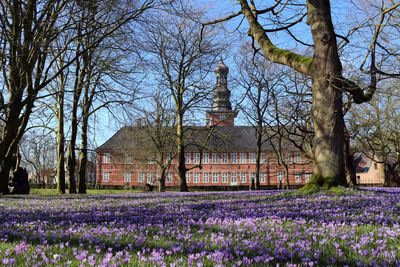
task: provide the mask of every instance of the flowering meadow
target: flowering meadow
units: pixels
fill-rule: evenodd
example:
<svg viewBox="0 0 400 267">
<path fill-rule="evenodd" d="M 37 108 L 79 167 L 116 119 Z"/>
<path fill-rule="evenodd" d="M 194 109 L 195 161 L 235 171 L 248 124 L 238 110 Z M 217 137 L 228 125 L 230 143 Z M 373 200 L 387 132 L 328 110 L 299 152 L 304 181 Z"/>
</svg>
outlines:
<svg viewBox="0 0 400 267">
<path fill-rule="evenodd" d="M 353 266 L 400 266 L 400 190 L 353 190 L 340 195 L 324 193 L 312 195 L 283 194 L 277 191 L 180 193 L 133 193 L 113 195 L 79 196 L 13 196 L 0 198 L 0 265 L 17 266 L 228 266 L 281 266 L 297 264 L 304 266 L 348 265 Z"/>
</svg>

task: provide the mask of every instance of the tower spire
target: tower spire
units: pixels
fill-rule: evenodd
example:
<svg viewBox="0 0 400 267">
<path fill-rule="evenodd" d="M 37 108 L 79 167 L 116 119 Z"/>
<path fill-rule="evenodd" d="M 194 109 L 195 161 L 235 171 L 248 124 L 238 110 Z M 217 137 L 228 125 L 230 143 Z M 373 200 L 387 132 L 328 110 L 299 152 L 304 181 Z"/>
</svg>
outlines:
<svg viewBox="0 0 400 267">
<path fill-rule="evenodd" d="M 216 76 L 216 85 L 214 89 L 213 95 L 213 99 L 212 110 L 206 112 L 207 124 L 208 126 L 219 125 L 223 126 L 234 125 L 234 119 L 237 115 L 238 111 L 236 110 L 232 110 L 232 106 L 230 100 L 231 92 L 228 88 L 227 80 L 227 76 L 229 72 L 229 68 L 224 64 L 222 57 L 221 57 L 219 62 L 214 71 Z"/>
</svg>

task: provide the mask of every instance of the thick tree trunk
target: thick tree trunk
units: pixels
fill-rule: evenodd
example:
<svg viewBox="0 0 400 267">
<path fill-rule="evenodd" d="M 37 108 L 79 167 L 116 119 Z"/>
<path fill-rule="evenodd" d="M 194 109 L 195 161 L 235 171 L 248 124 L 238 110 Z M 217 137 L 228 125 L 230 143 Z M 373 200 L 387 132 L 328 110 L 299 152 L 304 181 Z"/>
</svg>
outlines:
<svg viewBox="0 0 400 267">
<path fill-rule="evenodd" d="M 336 37 L 331 19 L 330 4 L 328 0 L 309 0 L 307 3 L 308 14 L 307 23 L 310 25 L 315 46 L 314 57 L 311 73 L 313 81 L 312 89 L 313 99 L 312 114 L 314 125 L 314 177 L 311 181 L 317 181 L 319 185 L 326 187 L 341 185 L 347 185 L 345 177 L 344 162 L 344 126 L 342 108 L 342 93 L 340 89 L 341 85 L 337 80 L 341 76 L 342 68 L 337 49 Z"/>
<path fill-rule="evenodd" d="M 183 123 L 183 117 L 181 113 L 182 112 L 178 112 L 177 117 L 177 137 L 176 141 L 177 145 L 178 168 L 178 172 L 180 180 L 180 191 L 183 192 L 188 192 L 188 188 L 186 180 L 186 171 L 187 173 L 185 162 L 185 158 L 184 151 L 185 153 L 184 144 Z"/>
<path fill-rule="evenodd" d="M 63 85 L 61 85 L 62 89 L 59 93 L 59 100 L 58 119 L 57 142 L 57 191 L 62 194 L 65 194 L 65 162 L 64 147 L 65 143 L 64 128 L 64 94 Z"/>
<path fill-rule="evenodd" d="M 384 163 L 384 186 L 387 187 L 399 187 L 400 185 L 400 173 L 397 166 L 399 165 L 397 164 Z"/>
<path fill-rule="evenodd" d="M 161 169 L 160 171 L 159 188 L 159 192 L 165 192 L 166 190 L 166 184 L 165 186 L 166 178 L 166 172 L 167 168 L 159 168 Z"/>
</svg>

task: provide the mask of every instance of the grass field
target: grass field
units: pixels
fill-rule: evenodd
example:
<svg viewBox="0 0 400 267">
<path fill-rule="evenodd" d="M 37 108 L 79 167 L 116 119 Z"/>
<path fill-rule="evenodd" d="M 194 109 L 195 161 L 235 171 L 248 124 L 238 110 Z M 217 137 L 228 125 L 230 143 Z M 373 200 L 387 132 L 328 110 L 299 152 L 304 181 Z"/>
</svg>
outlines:
<svg viewBox="0 0 400 267">
<path fill-rule="evenodd" d="M 91 191 L 87 196 L 52 195 L 51 191 L 38 191 L 28 196 L 0 197 L 0 265 L 19 266 L 122 266 L 269 266 L 299 264 L 306 266 L 367 266 L 395 266 L 400 264 L 400 207 L 399 202 L 400 190 L 383 190 L 343 191 L 339 194 L 327 193 L 308 195 L 288 193 L 282 195 L 279 191 L 167 193 L 137 193 L 116 191 Z"/>
</svg>

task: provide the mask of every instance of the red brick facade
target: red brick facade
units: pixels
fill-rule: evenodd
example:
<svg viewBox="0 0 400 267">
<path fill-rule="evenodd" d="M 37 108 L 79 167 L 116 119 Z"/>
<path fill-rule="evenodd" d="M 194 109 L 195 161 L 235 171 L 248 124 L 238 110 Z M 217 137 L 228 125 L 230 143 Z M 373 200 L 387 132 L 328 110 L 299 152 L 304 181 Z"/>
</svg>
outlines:
<svg viewBox="0 0 400 267">
<path fill-rule="evenodd" d="M 189 187 L 210 186 L 250 186 L 252 178 L 255 179 L 255 152 L 233 152 L 219 153 L 203 153 L 202 169 L 196 168 L 187 172 L 187 182 Z M 128 156 L 118 156 L 118 153 L 108 152 L 104 153 L 98 154 L 97 175 L 97 183 L 106 186 L 142 186 L 148 182 L 157 184 L 157 164 L 150 162 L 147 163 L 137 162 Z M 273 152 L 262 153 L 264 154 L 260 172 L 260 185 L 266 187 L 279 185 L 279 175 L 281 178 L 282 184 L 286 184 L 285 168 L 277 164 Z M 299 153 L 294 152 L 288 157 L 289 167 L 289 182 L 291 186 L 297 186 L 302 185 L 310 178 L 312 171 L 312 165 L 309 159 Z M 175 187 L 179 186 L 179 180 L 176 161 L 174 159 L 168 172 L 166 182 L 166 187 Z M 189 152 L 185 154 L 187 166 L 189 168 L 197 164 L 200 159 L 200 153 Z"/>
</svg>

